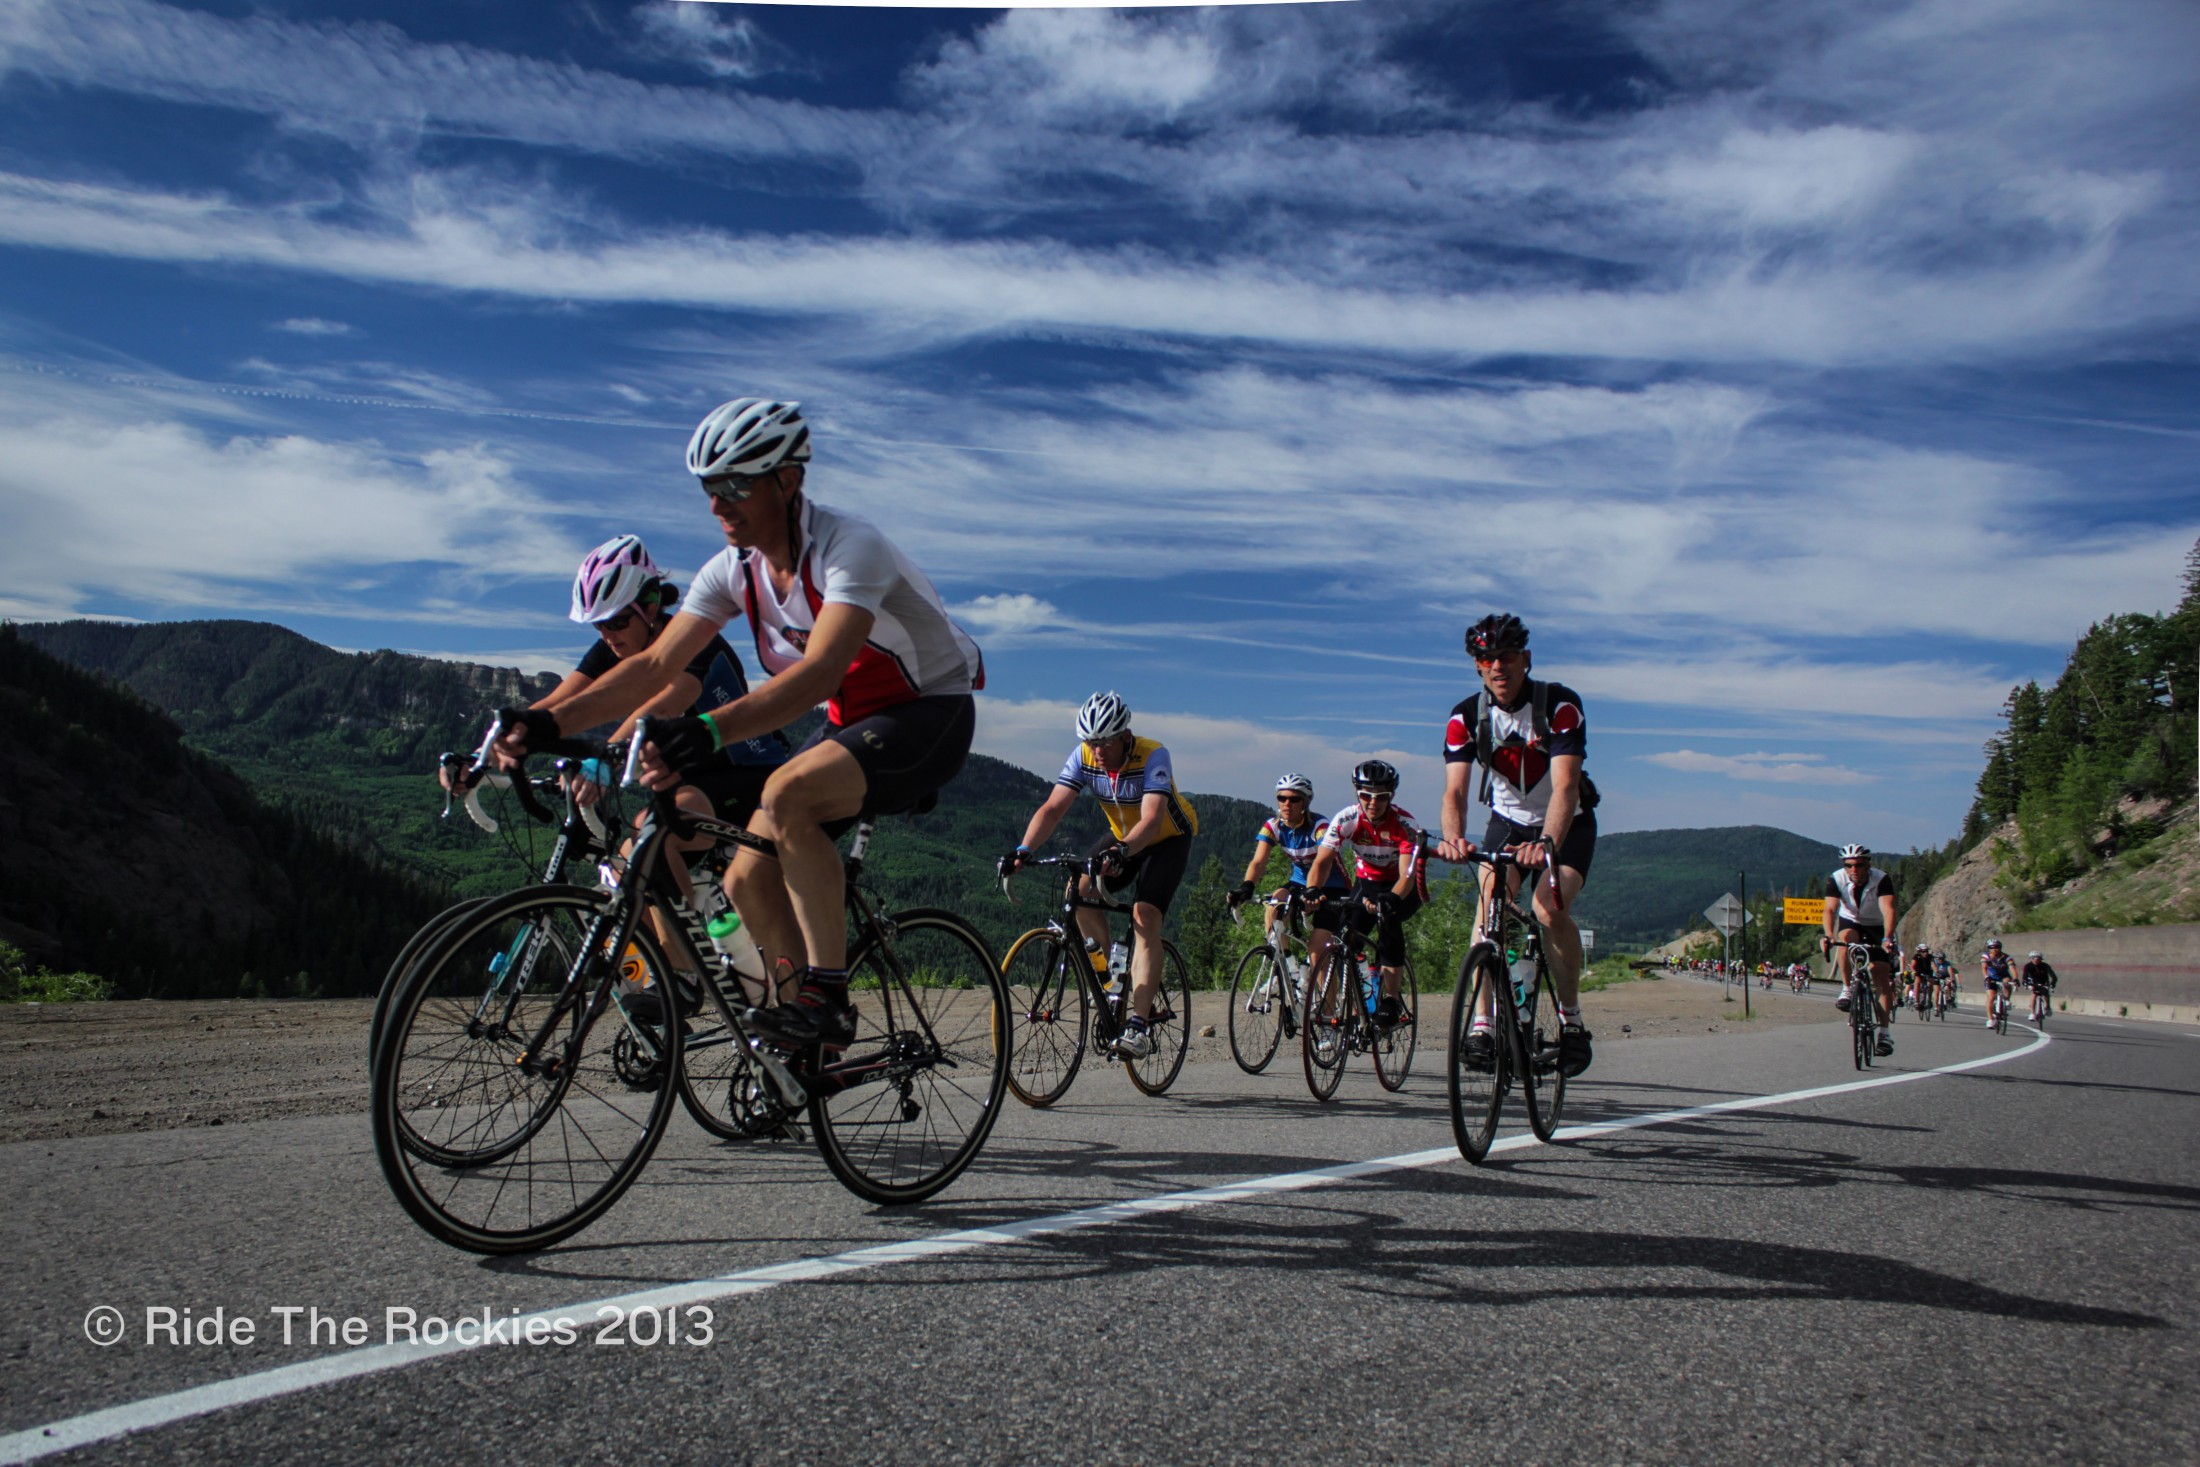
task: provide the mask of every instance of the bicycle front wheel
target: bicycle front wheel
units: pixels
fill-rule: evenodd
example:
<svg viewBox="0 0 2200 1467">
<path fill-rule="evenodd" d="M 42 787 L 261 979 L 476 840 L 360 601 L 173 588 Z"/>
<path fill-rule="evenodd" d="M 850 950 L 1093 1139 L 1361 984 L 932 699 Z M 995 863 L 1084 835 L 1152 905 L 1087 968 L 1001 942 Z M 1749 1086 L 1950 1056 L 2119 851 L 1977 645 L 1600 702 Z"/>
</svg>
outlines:
<svg viewBox="0 0 2200 1467">
<path fill-rule="evenodd" d="M 411 936 L 392 963 L 379 990 L 371 1022 L 367 1056 L 370 1066 L 379 1050 L 389 1004 L 410 969 L 461 919 L 491 898 L 477 898 L 458 903 L 433 916 Z"/>
<path fill-rule="evenodd" d="M 1561 1122 L 1567 1079 L 1559 1065 L 1560 1031 L 1557 993 L 1545 962 L 1539 962 L 1539 988 L 1531 1021 L 1523 1028 L 1521 1036 L 1527 1055 L 1527 1066 L 1520 1083 L 1532 1131 L 1539 1141 L 1551 1143 Z"/>
<path fill-rule="evenodd" d="M 1270 1065 L 1280 1045 L 1282 1009 L 1292 1000 L 1289 983 L 1275 948 L 1264 945 L 1246 952 L 1238 965 L 1229 994 L 1227 1023 L 1232 1056 L 1244 1073 L 1260 1074 Z"/>
<path fill-rule="evenodd" d="M 854 1194 L 881 1205 L 909 1204 L 929 1198 L 954 1180 L 979 1153 L 997 1118 L 1009 1075 L 1011 1052 L 998 1037 L 1012 1032 L 1006 986 L 984 938 L 953 913 L 923 908 L 895 914 L 863 939 L 850 961 L 850 999 L 857 1012 L 857 1038 L 841 1054 L 825 1056 L 824 1073 L 813 1076 L 810 1112 L 823 1158 L 834 1175 Z"/>
<path fill-rule="evenodd" d="M 1454 995 L 1447 1047 L 1447 1086 L 1454 1137 L 1463 1156 L 1476 1165 L 1483 1163 L 1493 1142 L 1510 1069 L 1512 1047 L 1503 1028 L 1514 1021 L 1508 992 L 1509 978 L 1495 948 L 1486 942 L 1475 945 L 1463 964 Z M 1489 1043 L 1486 1048 L 1468 1044 L 1477 1012 L 1484 1016 Z"/>
<path fill-rule="evenodd" d="M 1168 1090 L 1180 1072 L 1188 1048 L 1192 1019 L 1192 1001 L 1187 964 L 1173 943 L 1163 943 L 1162 979 L 1148 1022 L 1148 1031 L 1153 1041 L 1153 1051 L 1142 1057 L 1124 1056 L 1125 1069 L 1134 1086 L 1146 1095 L 1159 1095 Z"/>
<path fill-rule="evenodd" d="M 1302 1066 L 1310 1093 L 1319 1101 L 1330 1101 L 1341 1082 L 1348 1055 L 1345 1038 L 1346 1006 L 1361 1003 L 1360 988 L 1355 976 L 1347 977 L 1348 958 L 1341 948 L 1333 951 L 1319 974 L 1309 978 L 1300 1016 Z"/>
<path fill-rule="evenodd" d="M 1401 1012 L 1398 1024 L 1378 1037 L 1373 1048 L 1373 1060 L 1377 1079 L 1384 1089 L 1395 1093 L 1401 1089 L 1410 1071 L 1416 1051 L 1418 992 L 1417 980 L 1410 961 L 1401 966 L 1399 985 Z"/>
<path fill-rule="evenodd" d="M 630 1020 L 617 993 L 620 960 L 642 963 L 660 993 L 670 991 L 671 969 L 646 926 L 638 926 L 624 955 L 598 951 L 610 896 L 574 886 L 546 884 L 490 900 L 458 924 L 394 994 L 372 1080 L 372 1123 L 378 1159 L 401 1205 L 432 1236 L 470 1251 L 499 1255 L 542 1248 L 577 1233 L 605 1213 L 640 1173 L 667 1127 L 678 1082 L 679 1052 L 659 1027 Z M 484 1010 L 481 974 L 507 962 L 507 984 Z M 526 1065 L 517 1063 L 552 1016 L 557 1021 Z"/>
<path fill-rule="evenodd" d="M 1026 1106 L 1041 1107 L 1053 1104 L 1068 1090 L 1082 1061 L 1089 1002 L 1081 973 L 1073 965 L 1087 962 L 1085 953 L 1043 928 L 1025 932 L 1011 946 L 1001 968 L 1008 992 L 1008 1008 L 1000 1046 L 1009 1056 L 1008 1087 Z"/>
<path fill-rule="evenodd" d="M 734 1005 L 749 1000 L 737 979 L 705 980 L 717 992 L 704 994 L 701 1009 L 684 1023 L 680 1071 L 680 1099 L 691 1116 L 707 1133 L 724 1140 L 749 1140 L 780 1133 L 787 1121 L 751 1053 L 748 1035 L 734 1014 Z"/>
</svg>

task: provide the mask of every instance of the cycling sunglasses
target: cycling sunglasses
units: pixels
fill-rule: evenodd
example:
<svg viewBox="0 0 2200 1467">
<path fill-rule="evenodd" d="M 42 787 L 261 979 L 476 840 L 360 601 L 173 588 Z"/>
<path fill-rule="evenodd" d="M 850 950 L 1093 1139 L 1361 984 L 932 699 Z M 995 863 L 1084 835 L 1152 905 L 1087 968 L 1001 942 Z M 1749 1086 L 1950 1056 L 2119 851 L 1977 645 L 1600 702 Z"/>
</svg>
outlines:
<svg viewBox="0 0 2200 1467">
<path fill-rule="evenodd" d="M 743 503 L 755 493 L 758 486 L 775 477 L 777 470 L 753 475 L 727 475 L 701 479 L 702 486 L 709 499 L 737 505 Z"/>
<path fill-rule="evenodd" d="M 632 623 L 644 605 L 654 608 L 656 602 L 650 598 L 645 598 L 611 617 L 599 621 L 593 624 L 599 631 L 622 632 Z"/>
</svg>

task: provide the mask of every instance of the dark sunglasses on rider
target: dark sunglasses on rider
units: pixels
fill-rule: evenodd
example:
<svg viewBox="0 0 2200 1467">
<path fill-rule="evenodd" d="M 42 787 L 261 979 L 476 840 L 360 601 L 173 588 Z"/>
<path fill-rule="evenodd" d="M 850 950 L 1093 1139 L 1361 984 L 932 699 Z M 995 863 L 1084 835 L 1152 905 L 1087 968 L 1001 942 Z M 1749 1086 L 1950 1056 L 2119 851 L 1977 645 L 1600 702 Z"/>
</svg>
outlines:
<svg viewBox="0 0 2200 1467">
<path fill-rule="evenodd" d="M 743 503 L 755 493 L 758 486 L 775 475 L 777 471 L 773 470 L 762 474 L 748 475 L 735 474 L 701 479 L 702 486 L 708 498 L 736 505 Z"/>
<path fill-rule="evenodd" d="M 655 603 L 644 601 L 632 605 L 613 616 L 593 623 L 599 632 L 623 632 L 641 612 L 643 605 L 651 605 Z"/>
<path fill-rule="evenodd" d="M 1288 792 L 1276 794 L 1276 798 L 1279 803 L 1306 803 L 1308 797 L 1304 794 Z"/>
</svg>

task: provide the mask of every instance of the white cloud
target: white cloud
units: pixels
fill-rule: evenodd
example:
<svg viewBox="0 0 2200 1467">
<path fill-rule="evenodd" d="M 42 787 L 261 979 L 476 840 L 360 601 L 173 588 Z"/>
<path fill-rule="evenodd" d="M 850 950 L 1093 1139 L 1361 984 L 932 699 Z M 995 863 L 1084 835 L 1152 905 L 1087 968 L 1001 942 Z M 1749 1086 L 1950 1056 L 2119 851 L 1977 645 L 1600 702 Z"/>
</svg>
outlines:
<svg viewBox="0 0 2200 1467">
<path fill-rule="evenodd" d="M 1745 781 L 1823 786 L 1855 785 L 1873 782 L 1874 776 L 1824 762 L 1824 755 L 1757 753 L 1734 755 L 1714 755 L 1686 749 L 1637 756 L 1644 761 L 1683 772 L 1718 774 Z"/>
<path fill-rule="evenodd" d="M 348 323 L 312 317 L 286 319 L 274 324 L 273 329 L 284 332 L 312 337 L 338 337 L 358 335 L 358 329 Z"/>
<path fill-rule="evenodd" d="M 0 544 L 0 575 L 18 600 L 50 612 L 72 608 L 95 594 L 177 607 L 271 605 L 347 613 L 367 603 L 370 585 L 411 568 L 447 567 L 465 578 L 565 574 L 579 551 L 547 526 L 540 505 L 515 482 L 508 464 L 477 446 L 451 447 L 403 461 L 361 446 L 324 442 L 298 435 L 218 437 L 172 421 L 34 417 L 0 420 L 0 506 L 11 531 Z M 377 618 L 402 619 L 403 611 L 376 607 Z"/>
<path fill-rule="evenodd" d="M 709 6 L 685 0 L 652 0 L 633 11 L 644 53 L 682 61 L 716 78 L 749 80 L 771 69 L 764 58 L 769 46 L 759 28 L 746 16 L 721 14 Z"/>
</svg>

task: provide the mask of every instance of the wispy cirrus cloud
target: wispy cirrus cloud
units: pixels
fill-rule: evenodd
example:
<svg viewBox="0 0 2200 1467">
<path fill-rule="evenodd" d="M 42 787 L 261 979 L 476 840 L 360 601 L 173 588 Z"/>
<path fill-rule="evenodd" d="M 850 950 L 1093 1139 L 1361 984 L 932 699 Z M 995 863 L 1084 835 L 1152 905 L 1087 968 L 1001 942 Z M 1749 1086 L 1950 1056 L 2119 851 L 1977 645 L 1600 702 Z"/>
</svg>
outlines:
<svg viewBox="0 0 2200 1467">
<path fill-rule="evenodd" d="M 1717 755 L 1686 749 L 1636 756 L 1646 762 L 1682 772 L 1717 774 L 1744 781 L 1821 786 L 1848 786 L 1874 782 L 1873 775 L 1827 763 L 1824 755 L 1813 753 L 1750 753 L 1734 755 Z"/>
</svg>

